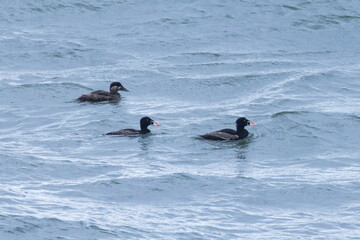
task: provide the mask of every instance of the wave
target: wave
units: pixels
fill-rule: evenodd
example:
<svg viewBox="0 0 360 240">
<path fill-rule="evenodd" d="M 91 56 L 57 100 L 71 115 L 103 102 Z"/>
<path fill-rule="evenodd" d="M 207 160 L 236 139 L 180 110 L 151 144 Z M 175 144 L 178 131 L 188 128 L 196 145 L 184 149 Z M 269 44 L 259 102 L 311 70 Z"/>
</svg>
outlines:
<svg viewBox="0 0 360 240">
<path fill-rule="evenodd" d="M 295 115 L 304 113 L 308 113 L 310 112 L 302 111 L 282 111 L 275 113 L 271 115 L 271 118 L 275 118 L 284 116 L 289 115 Z"/>
</svg>

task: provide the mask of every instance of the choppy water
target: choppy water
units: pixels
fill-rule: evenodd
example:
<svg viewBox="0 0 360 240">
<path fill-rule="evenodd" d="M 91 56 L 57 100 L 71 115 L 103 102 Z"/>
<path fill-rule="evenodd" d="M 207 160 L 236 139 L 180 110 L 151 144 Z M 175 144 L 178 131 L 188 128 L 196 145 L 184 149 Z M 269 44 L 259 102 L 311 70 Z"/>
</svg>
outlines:
<svg viewBox="0 0 360 240">
<path fill-rule="evenodd" d="M 1 0 L 0 12 L 0 239 L 360 239 L 360 136 L 360 4 L 356 0 L 292 1 L 279 0 L 253 1 L 108 1 L 52 0 L 41 1 Z M 248 128 L 251 136 L 239 142 L 209 142 L 196 138 L 200 134 L 223 128 L 234 128 L 237 116 L 244 116 L 256 123 L 256 127 Z M 108 89 L 109 83 L 118 80 L 129 90 L 118 103 L 87 104 L 72 101 L 83 94 L 98 89 Z M 147 114 L 162 125 L 151 129 L 153 134 L 142 137 L 116 137 L 102 136 L 107 132 L 129 127 L 138 128 L 139 119 Z"/>
</svg>

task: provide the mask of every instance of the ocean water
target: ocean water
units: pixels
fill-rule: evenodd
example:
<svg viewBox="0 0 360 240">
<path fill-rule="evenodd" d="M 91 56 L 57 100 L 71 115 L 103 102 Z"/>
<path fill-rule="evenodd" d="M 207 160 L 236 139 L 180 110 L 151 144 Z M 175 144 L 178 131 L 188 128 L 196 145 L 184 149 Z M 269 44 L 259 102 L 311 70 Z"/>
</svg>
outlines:
<svg viewBox="0 0 360 240">
<path fill-rule="evenodd" d="M 353 0 L 304 0 L 294 1 L 276 0 L 252 1 L 210 0 L 161 1 L 91 0 L 0 0 L 0 239 L 223 239 L 360 239 L 360 46 L 360 2 Z M 199 139 L 198 135 L 224 128 L 234 128 L 238 116 L 244 116 L 256 123 L 255 127 L 248 127 L 249 137 L 238 142 L 215 142 Z M 77 103 L 74 99 L 93 90 L 107 89 L 112 81 L 119 81 L 131 92 L 121 92 L 123 98 L 117 103 Z M 107 132 L 127 128 L 139 128 L 139 119 L 146 115 L 161 123 L 160 127 L 151 127 L 152 134 L 139 137 L 103 136 Z"/>
</svg>

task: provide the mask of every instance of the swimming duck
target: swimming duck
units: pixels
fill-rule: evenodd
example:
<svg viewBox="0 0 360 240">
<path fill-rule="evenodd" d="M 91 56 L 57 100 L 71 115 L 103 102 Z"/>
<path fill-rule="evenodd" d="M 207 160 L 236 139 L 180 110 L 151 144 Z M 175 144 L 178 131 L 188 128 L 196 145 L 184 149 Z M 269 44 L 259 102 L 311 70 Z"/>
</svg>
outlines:
<svg viewBox="0 0 360 240">
<path fill-rule="evenodd" d="M 120 82 L 112 82 L 110 85 L 110 92 L 109 92 L 102 90 L 93 91 L 93 92 L 83 95 L 78 98 L 77 97 L 77 101 L 82 102 L 88 101 L 91 102 L 110 101 L 116 100 L 120 99 L 121 95 L 118 92 L 119 90 L 128 92 L 128 91 L 125 87 L 124 88 Z"/>
<path fill-rule="evenodd" d="M 201 137 L 205 139 L 212 140 L 239 140 L 244 138 L 248 136 L 248 131 L 243 127 L 250 125 L 256 126 L 255 125 L 252 121 L 251 121 L 243 117 L 241 117 L 236 120 L 236 131 L 232 129 L 224 129 L 208 133 L 200 136 Z"/>
<path fill-rule="evenodd" d="M 118 131 L 106 133 L 106 135 L 132 135 L 145 134 L 150 133 L 150 130 L 148 128 L 149 125 L 154 125 L 159 126 L 160 124 L 148 117 L 142 117 L 140 121 L 140 126 L 141 130 L 129 129 L 123 129 Z"/>
</svg>

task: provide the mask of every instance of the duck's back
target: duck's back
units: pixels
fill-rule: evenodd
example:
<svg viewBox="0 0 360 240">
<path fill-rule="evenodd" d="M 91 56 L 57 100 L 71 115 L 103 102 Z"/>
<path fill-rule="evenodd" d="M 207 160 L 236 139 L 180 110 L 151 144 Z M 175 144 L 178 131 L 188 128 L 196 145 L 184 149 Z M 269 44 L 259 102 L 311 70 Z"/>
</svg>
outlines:
<svg viewBox="0 0 360 240">
<path fill-rule="evenodd" d="M 223 129 L 215 132 L 221 132 L 233 135 L 237 135 L 237 132 L 235 130 L 231 129 Z"/>
<path fill-rule="evenodd" d="M 113 132 L 106 133 L 106 135 L 133 135 L 140 134 L 141 131 L 140 130 L 130 129 L 125 129 L 121 130 Z"/>
<path fill-rule="evenodd" d="M 239 139 L 239 136 L 235 134 L 233 134 L 219 130 L 221 131 L 216 131 L 212 132 L 202 135 L 200 135 L 202 138 L 210 140 L 234 140 Z M 234 132 L 236 133 L 235 130 Z"/>
<path fill-rule="evenodd" d="M 120 93 L 112 94 L 109 92 L 102 90 L 98 90 L 87 94 L 83 95 L 77 99 L 78 101 L 83 102 L 87 101 L 91 102 L 95 102 L 106 101 L 116 100 L 120 98 Z"/>
<path fill-rule="evenodd" d="M 244 128 L 244 132 L 241 132 L 241 134 L 238 134 L 235 130 L 231 129 L 223 129 L 221 130 L 212 132 L 199 136 L 201 137 L 208 140 L 238 140 L 244 138 L 248 135 L 248 133 Z"/>
</svg>

